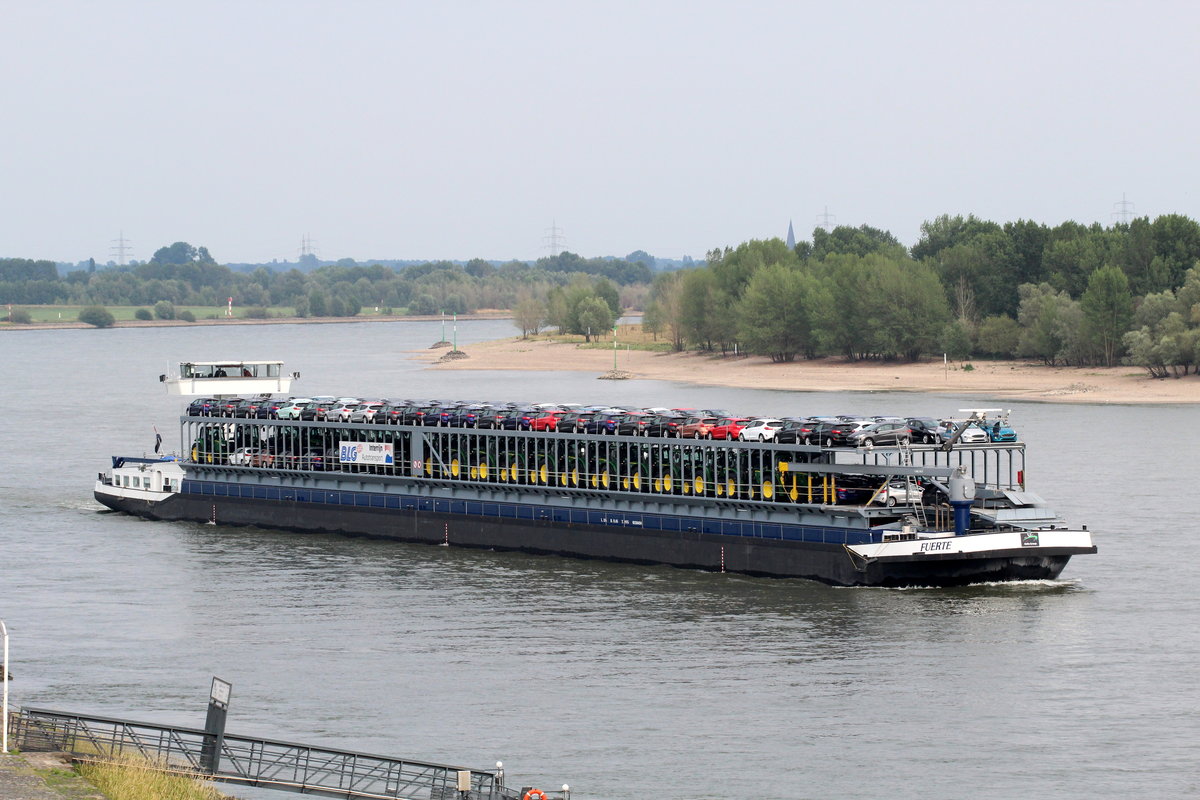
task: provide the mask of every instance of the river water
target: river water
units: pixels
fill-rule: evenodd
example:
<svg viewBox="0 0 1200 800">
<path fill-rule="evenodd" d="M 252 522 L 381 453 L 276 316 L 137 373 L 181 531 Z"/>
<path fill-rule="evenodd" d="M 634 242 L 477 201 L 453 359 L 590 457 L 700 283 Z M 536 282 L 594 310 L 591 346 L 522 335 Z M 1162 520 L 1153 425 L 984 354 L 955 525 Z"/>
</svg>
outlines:
<svg viewBox="0 0 1200 800">
<path fill-rule="evenodd" d="M 581 371 L 514 373 L 428 370 L 411 356 L 441 338 L 440 323 L 395 323 L 7 332 L 0 336 L 0 389 L 4 419 L 0 495 L 0 613 L 11 633 L 14 703 L 200 727 L 213 674 L 234 684 L 229 731 L 486 768 L 503 759 L 511 785 L 571 786 L 576 798 L 952 798 L 1195 796 L 1200 789 L 1196 744 L 1200 741 L 1200 613 L 1197 560 L 1185 546 L 1197 532 L 1195 501 L 1198 408 L 1038 404 L 907 393 L 818 394 L 707 388 L 653 381 L 606 382 Z M 947 415 L 960 408 L 1005 405 L 1030 448 L 1027 481 L 1071 521 L 1094 530 L 1100 554 L 1073 559 L 1059 581 L 940 590 L 839 589 L 799 580 L 775 580 L 260 530 L 150 522 L 101 511 L 91 497 L 92 482 L 112 454 L 138 454 L 152 447 L 154 424 L 174 447 L 183 400 L 167 396 L 156 378 L 173 360 L 278 357 L 303 374 L 296 390 L 312 393 L 716 406 L 767 414 L 860 412 Z M 508 321 L 459 322 L 458 346 L 514 334 Z M 238 795 L 270 798 L 274 793 L 233 788 Z"/>
</svg>

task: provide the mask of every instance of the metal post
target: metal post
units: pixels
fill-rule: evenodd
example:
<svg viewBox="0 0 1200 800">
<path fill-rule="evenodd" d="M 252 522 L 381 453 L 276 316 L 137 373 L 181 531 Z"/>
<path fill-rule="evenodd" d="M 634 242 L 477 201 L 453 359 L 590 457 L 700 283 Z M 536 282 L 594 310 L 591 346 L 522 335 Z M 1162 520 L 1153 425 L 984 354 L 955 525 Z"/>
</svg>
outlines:
<svg viewBox="0 0 1200 800">
<path fill-rule="evenodd" d="M 214 676 L 211 689 L 205 726 L 205 737 L 200 756 L 200 766 L 212 775 L 219 770 L 220 756 L 223 747 L 224 733 L 231 692 L 231 684 Z"/>
<path fill-rule="evenodd" d="M 441 314 L 442 319 L 441 336 L 441 341 L 444 342 L 445 340 L 445 313 L 443 308 Z"/>
<path fill-rule="evenodd" d="M 9 645 L 7 628 L 3 620 L 0 620 L 0 634 L 3 640 L 3 662 L 0 667 L 2 671 L 0 675 L 3 685 L 2 716 L 0 716 L 0 727 L 3 731 L 2 736 L 2 745 L 0 745 L 0 753 L 8 754 L 8 720 L 9 716 L 8 705 L 9 657 Z"/>
<path fill-rule="evenodd" d="M 452 348 L 455 352 L 458 350 L 457 345 L 457 314 L 455 311 L 453 314 L 453 335 L 454 339 Z"/>
<path fill-rule="evenodd" d="M 613 329 L 613 356 L 614 358 L 613 367 L 614 373 L 617 369 L 617 326 L 618 325 L 614 324 Z"/>
</svg>

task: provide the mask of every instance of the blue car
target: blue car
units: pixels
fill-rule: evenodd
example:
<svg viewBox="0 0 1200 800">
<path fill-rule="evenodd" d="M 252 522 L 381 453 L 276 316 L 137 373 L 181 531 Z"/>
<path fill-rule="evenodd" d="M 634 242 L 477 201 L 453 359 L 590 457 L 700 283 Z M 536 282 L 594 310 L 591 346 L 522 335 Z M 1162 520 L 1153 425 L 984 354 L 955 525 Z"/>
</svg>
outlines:
<svg viewBox="0 0 1200 800">
<path fill-rule="evenodd" d="M 1015 430 L 1008 426 L 1007 423 L 998 420 L 990 422 L 978 422 L 974 424 L 981 428 L 987 435 L 989 441 L 995 443 L 1016 442 L 1018 438 Z"/>
</svg>

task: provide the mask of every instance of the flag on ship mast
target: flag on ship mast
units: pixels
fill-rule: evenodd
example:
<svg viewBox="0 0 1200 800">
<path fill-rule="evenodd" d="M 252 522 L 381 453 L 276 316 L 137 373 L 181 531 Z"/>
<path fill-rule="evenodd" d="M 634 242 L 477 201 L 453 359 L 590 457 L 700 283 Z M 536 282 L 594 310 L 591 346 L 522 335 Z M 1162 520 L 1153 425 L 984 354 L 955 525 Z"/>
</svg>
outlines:
<svg viewBox="0 0 1200 800">
<path fill-rule="evenodd" d="M 162 440 L 161 434 L 157 430 L 156 426 L 152 426 L 155 433 L 155 437 L 154 454 L 159 454 Z"/>
</svg>

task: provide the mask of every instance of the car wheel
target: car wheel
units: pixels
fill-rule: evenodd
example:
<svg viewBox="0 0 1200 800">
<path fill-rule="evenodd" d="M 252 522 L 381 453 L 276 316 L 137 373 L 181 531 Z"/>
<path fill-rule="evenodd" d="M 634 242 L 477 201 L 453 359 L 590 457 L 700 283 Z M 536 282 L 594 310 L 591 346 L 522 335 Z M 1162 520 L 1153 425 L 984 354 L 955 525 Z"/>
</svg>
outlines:
<svg viewBox="0 0 1200 800">
<path fill-rule="evenodd" d="M 890 496 L 887 498 L 886 505 L 889 507 L 893 507 L 897 505 L 897 500 L 895 496 Z"/>
<path fill-rule="evenodd" d="M 862 440 L 862 445 L 868 447 L 874 446 L 875 441 L 872 437 L 867 437 Z"/>
<path fill-rule="evenodd" d="M 833 447 L 833 441 L 831 437 L 825 437 L 823 445 L 826 447 Z"/>
<path fill-rule="evenodd" d="M 812 444 L 811 443 L 811 438 L 806 436 L 803 440 L 803 444 L 807 446 Z"/>
<path fill-rule="evenodd" d="M 901 445 L 907 446 L 911 444 L 911 439 L 908 437 L 903 437 L 899 440 Z"/>
<path fill-rule="evenodd" d="M 765 442 L 766 438 L 764 434 L 759 434 L 758 439 L 760 443 Z"/>
<path fill-rule="evenodd" d="M 738 441 L 745 441 L 745 438 L 743 434 L 739 433 L 737 437 Z M 760 440 L 761 442 L 761 437 Z"/>
<path fill-rule="evenodd" d="M 705 436 L 705 438 L 709 440 L 713 440 L 714 438 L 712 432 L 708 432 Z"/>
</svg>

